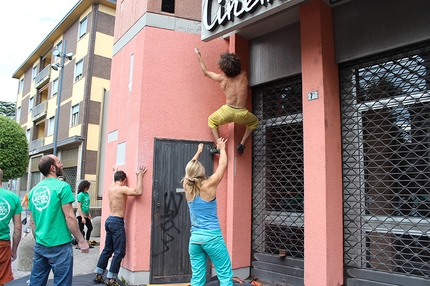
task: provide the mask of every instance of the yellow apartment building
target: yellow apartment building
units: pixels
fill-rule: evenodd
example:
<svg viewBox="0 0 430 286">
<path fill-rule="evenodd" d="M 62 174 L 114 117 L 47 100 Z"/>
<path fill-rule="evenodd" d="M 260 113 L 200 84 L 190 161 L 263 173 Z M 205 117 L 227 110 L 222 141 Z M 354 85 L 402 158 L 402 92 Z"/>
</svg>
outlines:
<svg viewBox="0 0 430 286">
<path fill-rule="evenodd" d="M 67 181 L 75 192 L 78 181 L 85 179 L 92 182 L 90 193 L 92 206 L 100 205 L 101 194 L 99 190 L 100 174 L 99 170 L 103 160 L 101 154 L 101 140 L 103 132 L 103 112 L 107 99 L 110 82 L 110 75 L 115 17 L 116 1 L 102 0 L 80 0 L 36 48 L 13 74 L 13 78 L 19 79 L 19 83 L 16 106 L 16 119 L 26 132 L 29 145 L 29 163 L 28 172 L 17 181 L 17 188 L 21 196 L 39 182 L 42 178 L 37 166 L 40 157 L 46 154 L 56 154 L 64 164 L 64 173 Z"/>
</svg>

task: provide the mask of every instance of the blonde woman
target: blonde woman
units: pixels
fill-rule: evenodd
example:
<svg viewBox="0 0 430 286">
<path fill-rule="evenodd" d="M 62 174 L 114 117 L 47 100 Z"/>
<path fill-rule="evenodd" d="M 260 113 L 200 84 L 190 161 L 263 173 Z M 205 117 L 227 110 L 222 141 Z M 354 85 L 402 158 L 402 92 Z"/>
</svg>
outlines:
<svg viewBox="0 0 430 286">
<path fill-rule="evenodd" d="M 191 226 L 191 235 L 189 245 L 189 251 L 192 271 L 191 286 L 197 286 L 206 284 L 206 264 L 208 255 L 215 267 L 221 286 L 228 285 L 233 285 L 232 281 L 233 275 L 232 267 L 228 251 L 222 235 L 217 214 L 217 206 L 216 195 L 217 187 L 224 175 L 227 165 L 227 157 L 225 149 L 225 144 L 227 140 L 221 137 L 217 139 L 217 147 L 220 152 L 218 167 L 213 175 L 207 179 L 204 166 L 198 160 L 199 156 L 203 150 L 203 144 L 199 144 L 197 152 L 185 168 L 185 176 L 183 179 L 183 186 L 190 212 Z"/>
</svg>

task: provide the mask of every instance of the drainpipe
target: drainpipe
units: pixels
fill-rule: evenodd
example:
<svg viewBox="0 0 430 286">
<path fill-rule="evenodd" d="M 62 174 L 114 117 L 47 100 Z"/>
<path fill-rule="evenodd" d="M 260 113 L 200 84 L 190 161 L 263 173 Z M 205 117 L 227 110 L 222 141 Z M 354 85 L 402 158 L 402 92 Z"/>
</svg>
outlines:
<svg viewBox="0 0 430 286">
<path fill-rule="evenodd" d="M 82 155 L 81 170 L 81 174 L 80 179 L 84 179 L 85 170 L 86 162 L 86 158 L 88 135 L 89 116 L 90 106 L 91 91 L 93 70 L 94 62 L 94 56 L 97 25 L 99 9 L 100 0 L 96 3 L 92 4 L 93 6 L 94 15 L 92 23 L 91 39 L 90 40 L 91 44 L 89 48 L 90 61 L 88 68 L 88 76 L 86 77 L 85 100 L 86 100 L 85 107 L 85 116 L 84 123 L 82 127 L 82 133 L 85 137 L 85 140 L 83 142 Z"/>
</svg>

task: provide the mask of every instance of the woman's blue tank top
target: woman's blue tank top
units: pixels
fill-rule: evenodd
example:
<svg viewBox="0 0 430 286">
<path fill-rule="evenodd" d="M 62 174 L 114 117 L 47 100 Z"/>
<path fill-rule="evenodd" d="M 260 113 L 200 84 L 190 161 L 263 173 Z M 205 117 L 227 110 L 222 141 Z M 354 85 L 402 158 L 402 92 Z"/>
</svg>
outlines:
<svg viewBox="0 0 430 286">
<path fill-rule="evenodd" d="M 190 211 L 191 228 L 191 232 L 195 230 L 219 230 L 220 228 L 217 213 L 217 204 L 216 199 L 209 202 L 202 200 L 198 195 L 194 200 L 188 203 Z"/>
</svg>

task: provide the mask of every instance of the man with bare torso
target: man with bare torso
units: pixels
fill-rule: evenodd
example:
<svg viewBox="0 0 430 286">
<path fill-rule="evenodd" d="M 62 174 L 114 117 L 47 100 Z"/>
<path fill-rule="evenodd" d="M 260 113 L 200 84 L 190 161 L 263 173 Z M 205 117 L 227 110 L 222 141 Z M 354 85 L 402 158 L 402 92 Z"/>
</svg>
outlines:
<svg viewBox="0 0 430 286">
<path fill-rule="evenodd" d="M 239 145 L 236 147 L 239 153 L 243 153 L 245 148 L 245 143 L 247 139 L 257 127 L 258 123 L 257 117 L 246 109 L 246 101 L 248 93 L 248 82 L 247 73 L 241 69 L 241 62 L 239 57 L 234 53 L 225 53 L 221 55 L 218 63 L 220 68 L 223 72 L 223 74 L 219 74 L 211 71 L 208 71 L 199 51 L 196 47 L 195 52 L 198 58 L 201 69 L 204 75 L 217 82 L 219 82 L 226 96 L 226 104 L 209 116 L 208 120 L 208 124 L 212 131 L 216 142 L 220 136 L 219 133 L 218 126 L 233 122 L 244 125 L 246 125 L 246 129 Z M 218 149 L 214 147 L 210 150 L 211 154 L 219 153 Z"/>
<path fill-rule="evenodd" d="M 108 194 L 110 214 L 105 223 L 106 236 L 104 249 L 101 254 L 95 270 L 96 276 L 93 281 L 97 283 L 103 283 L 114 286 L 119 285 L 117 281 L 121 262 L 125 255 L 126 245 L 125 223 L 124 218 L 128 196 L 141 196 L 143 192 L 143 184 L 142 180 L 144 174 L 147 170 L 145 166 L 140 166 L 138 171 L 136 171 L 137 179 L 137 184 L 135 188 L 131 188 L 126 185 L 127 179 L 125 172 L 119 171 L 114 166 L 114 182 L 109 186 Z M 104 281 L 103 276 L 110 258 L 114 254 L 111 263 L 110 268 L 106 276 L 106 281 Z"/>
</svg>

